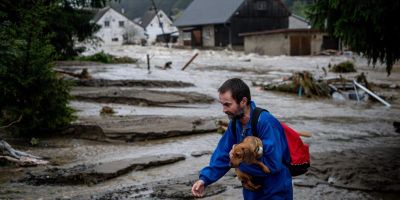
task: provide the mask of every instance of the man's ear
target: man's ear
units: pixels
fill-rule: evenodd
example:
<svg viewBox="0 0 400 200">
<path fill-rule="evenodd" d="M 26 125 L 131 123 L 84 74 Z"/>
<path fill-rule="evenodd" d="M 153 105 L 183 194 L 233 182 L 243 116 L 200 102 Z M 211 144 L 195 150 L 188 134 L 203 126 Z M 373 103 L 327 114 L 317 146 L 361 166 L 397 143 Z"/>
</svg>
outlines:
<svg viewBox="0 0 400 200">
<path fill-rule="evenodd" d="M 243 97 L 240 103 L 242 105 L 240 106 L 244 106 L 247 105 L 248 101 L 247 97 Z"/>
</svg>

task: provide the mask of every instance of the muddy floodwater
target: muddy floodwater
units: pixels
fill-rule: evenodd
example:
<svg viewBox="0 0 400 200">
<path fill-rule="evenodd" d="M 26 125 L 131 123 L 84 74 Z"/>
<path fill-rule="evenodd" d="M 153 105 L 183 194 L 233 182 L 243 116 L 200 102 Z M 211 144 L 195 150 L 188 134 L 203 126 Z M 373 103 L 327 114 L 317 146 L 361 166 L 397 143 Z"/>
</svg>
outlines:
<svg viewBox="0 0 400 200">
<path fill-rule="evenodd" d="M 52 165 L 28 168 L 0 167 L 0 199 L 191 199 L 190 186 L 197 179 L 198 171 L 208 164 L 211 154 L 222 135 L 216 131 L 216 120 L 228 120 L 217 100 L 217 89 L 227 78 L 240 77 L 250 86 L 253 99 L 259 107 L 266 108 L 280 120 L 285 122 L 294 129 L 312 132 L 312 137 L 303 139 L 310 147 L 312 165 L 308 173 L 293 179 L 294 199 L 400 199 L 400 136 L 392 123 L 400 121 L 400 69 L 396 65 L 391 76 L 387 77 L 383 66 L 371 67 L 364 58 L 349 58 L 342 56 L 271 57 L 232 51 L 191 50 L 156 47 L 124 46 L 101 49 L 116 56 L 128 56 L 139 59 L 139 63 L 132 64 L 57 66 L 61 69 L 78 73 L 86 67 L 93 79 L 102 79 L 104 84 L 92 83 L 81 83 L 70 92 L 77 97 L 69 104 L 78 111 L 76 125 L 90 125 L 97 128 L 76 129 L 58 137 L 41 139 L 37 146 L 28 146 L 22 142 L 10 140 L 13 147 L 49 159 Z M 374 91 L 385 98 L 392 106 L 388 108 L 378 102 L 339 101 L 328 98 L 308 98 L 286 93 L 267 91 L 255 86 L 254 82 L 273 82 L 289 76 L 296 71 L 309 70 L 316 78 L 325 76 L 322 67 L 351 59 L 356 63 L 357 73 L 341 74 L 349 79 L 364 71 L 369 81 L 379 86 Z M 242 199 L 241 186 L 230 171 L 224 178 L 207 188 L 206 199 Z M 100 115 L 100 110 L 105 106 L 111 107 L 115 113 L 111 115 Z M 200 54 L 189 67 L 182 71 L 182 67 L 196 53 Z M 172 69 L 164 70 L 157 67 L 172 61 Z M 151 67 L 149 72 L 146 62 L 146 54 L 151 55 Z M 327 77 L 340 76 L 328 71 Z M 89 54 L 100 50 L 95 49 L 85 53 Z M 65 176 L 75 173 L 73 178 Z"/>
</svg>

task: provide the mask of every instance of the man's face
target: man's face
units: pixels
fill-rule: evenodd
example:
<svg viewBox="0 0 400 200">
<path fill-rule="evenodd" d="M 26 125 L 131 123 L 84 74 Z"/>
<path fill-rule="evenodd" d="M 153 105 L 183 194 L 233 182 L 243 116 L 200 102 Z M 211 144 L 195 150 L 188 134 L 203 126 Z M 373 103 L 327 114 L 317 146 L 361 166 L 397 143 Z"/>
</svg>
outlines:
<svg viewBox="0 0 400 200">
<path fill-rule="evenodd" d="M 219 96 L 219 102 L 222 104 L 224 113 L 227 114 L 230 119 L 241 119 L 244 115 L 244 109 L 245 103 L 243 99 L 240 103 L 241 104 L 237 104 L 237 102 L 233 99 L 231 91 L 227 91 L 224 93 L 220 93 Z"/>
</svg>

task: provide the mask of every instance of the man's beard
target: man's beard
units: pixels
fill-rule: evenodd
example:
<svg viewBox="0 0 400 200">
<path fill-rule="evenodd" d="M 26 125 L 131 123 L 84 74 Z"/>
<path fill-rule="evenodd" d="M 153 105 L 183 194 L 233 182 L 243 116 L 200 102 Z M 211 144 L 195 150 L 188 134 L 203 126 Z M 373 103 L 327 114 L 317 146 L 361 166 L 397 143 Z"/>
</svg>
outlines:
<svg viewBox="0 0 400 200">
<path fill-rule="evenodd" d="M 241 120 L 239 119 L 243 118 L 245 111 L 244 113 L 244 109 L 240 109 L 237 113 L 231 113 L 229 112 L 225 114 L 227 114 L 229 119 L 232 120 L 232 119 Z"/>
</svg>

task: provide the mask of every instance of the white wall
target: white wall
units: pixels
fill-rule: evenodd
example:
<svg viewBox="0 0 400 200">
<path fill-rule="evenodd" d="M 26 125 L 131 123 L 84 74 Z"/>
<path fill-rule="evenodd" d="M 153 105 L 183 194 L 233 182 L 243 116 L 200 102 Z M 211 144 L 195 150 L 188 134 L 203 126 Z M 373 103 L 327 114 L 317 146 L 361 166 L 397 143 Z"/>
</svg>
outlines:
<svg viewBox="0 0 400 200">
<path fill-rule="evenodd" d="M 155 42 L 156 38 L 156 36 L 161 34 L 163 33 L 161 27 L 159 26 L 159 22 L 157 16 L 154 16 L 154 17 L 151 22 L 150 22 L 146 28 L 146 32 L 148 35 L 149 36 L 148 41 L 150 43 Z M 172 26 L 172 22 L 165 13 L 161 10 L 157 12 L 160 17 L 160 20 L 163 25 L 164 33 L 170 33 L 178 31 L 178 29 L 174 26 Z"/>
<path fill-rule="evenodd" d="M 215 34 L 214 27 L 213 25 L 209 25 L 207 26 L 203 26 L 202 31 L 202 38 L 203 46 L 206 47 L 214 47 L 215 45 Z"/>
<path fill-rule="evenodd" d="M 109 9 L 96 23 L 102 27 L 100 29 L 95 35 L 103 40 L 103 45 L 121 45 L 124 41 L 123 35 L 126 34 L 132 42 L 140 43 L 140 39 L 145 39 L 144 30 L 142 27 L 134 23 L 124 16 L 112 9 Z M 109 22 L 109 26 L 107 28 L 105 25 L 106 20 Z M 119 22 L 123 22 L 124 26 L 120 26 Z"/>
</svg>

